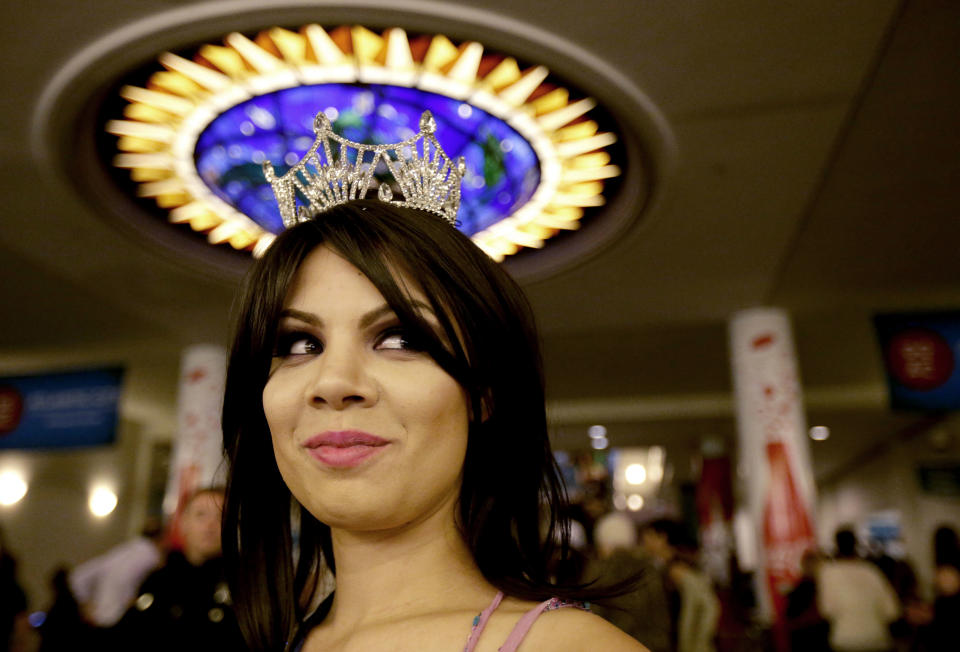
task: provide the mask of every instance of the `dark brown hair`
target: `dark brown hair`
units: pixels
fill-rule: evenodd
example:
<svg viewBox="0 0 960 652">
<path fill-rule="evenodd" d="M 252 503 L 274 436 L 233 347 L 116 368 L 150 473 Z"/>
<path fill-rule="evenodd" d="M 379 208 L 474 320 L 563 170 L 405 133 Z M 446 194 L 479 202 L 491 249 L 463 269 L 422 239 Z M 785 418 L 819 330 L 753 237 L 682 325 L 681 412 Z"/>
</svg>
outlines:
<svg viewBox="0 0 960 652">
<path fill-rule="evenodd" d="M 229 569 L 239 622 L 252 650 L 279 650 L 290 641 L 303 616 L 322 562 L 335 571 L 329 529 L 294 502 L 278 471 L 261 397 L 268 376 L 279 318 L 291 280 L 305 257 L 317 246 L 326 245 L 359 269 L 374 284 L 408 330 L 445 371 L 463 387 L 468 397 L 471 421 L 457 517 L 462 535 L 485 579 L 508 595 L 537 600 L 572 592 L 550 584 L 548 561 L 556 554 L 566 555 L 568 531 L 558 515 L 566 497 L 548 439 L 540 355 L 532 311 L 520 287 L 467 237 L 432 214 L 374 201 L 357 201 L 339 206 L 282 233 L 250 271 L 245 285 L 227 375 L 223 415 L 224 443 L 230 462 L 224 517 L 224 553 Z M 420 286 L 446 334 L 442 338 L 425 322 L 397 277 L 397 272 Z M 291 506 L 300 513 L 297 544 L 291 524 Z M 540 522 L 548 523 L 546 534 L 540 533 Z"/>
</svg>

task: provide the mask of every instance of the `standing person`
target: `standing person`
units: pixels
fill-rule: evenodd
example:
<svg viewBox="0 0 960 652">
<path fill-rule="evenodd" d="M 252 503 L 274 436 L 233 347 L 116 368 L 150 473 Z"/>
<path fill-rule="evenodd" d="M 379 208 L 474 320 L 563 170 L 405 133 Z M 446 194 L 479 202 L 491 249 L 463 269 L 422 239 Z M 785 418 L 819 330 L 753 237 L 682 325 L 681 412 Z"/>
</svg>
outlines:
<svg viewBox="0 0 960 652">
<path fill-rule="evenodd" d="M 596 591 L 550 583 L 548 568 L 564 492 L 549 445 L 540 360 L 531 309 L 515 281 L 448 220 L 456 214 L 463 165 L 448 161 L 433 135 L 435 122 L 425 113 L 416 140 L 373 148 L 336 137 L 320 113 L 315 126 L 326 151 L 342 152 L 342 165 L 297 164 L 274 186 L 289 228 L 276 239 L 248 276 L 227 374 L 223 414 L 225 445 L 230 464 L 223 538 L 240 622 L 251 650 L 379 650 L 428 652 L 435 650 L 530 650 L 631 652 L 645 648 L 603 619 L 567 605 L 570 599 L 590 599 Z M 377 162 L 386 158 L 406 203 L 392 202 L 385 182 L 377 200 L 345 200 L 364 194 Z M 312 201 L 304 216 L 294 215 L 295 194 Z M 413 149 L 430 155 L 415 161 L 394 159 Z M 325 577 L 336 583 L 332 595 L 324 596 Z M 540 532 L 541 514 L 549 526 Z"/>
<path fill-rule="evenodd" d="M 163 559 L 163 530 L 158 519 L 148 519 L 139 536 L 115 546 L 106 552 L 75 567 L 69 574 L 70 587 L 88 621 L 97 628 L 109 628 L 116 624 L 131 605 L 138 589 L 149 573 L 158 567 Z"/>
<path fill-rule="evenodd" d="M 816 652 L 828 650 L 829 624 L 823 617 L 817 606 L 817 598 L 816 577 L 823 557 L 817 550 L 807 550 L 801 559 L 802 576 L 800 580 L 787 596 L 785 615 L 790 641 L 790 649 L 799 652 L 811 651 Z"/>
<path fill-rule="evenodd" d="M 634 521 L 621 512 L 611 512 L 598 519 L 594 529 L 594 536 L 597 558 L 588 563 L 584 576 L 587 580 L 598 578 L 610 583 L 623 581 L 632 577 L 640 577 L 639 581 L 631 591 L 614 599 L 593 603 L 592 610 L 596 613 L 646 645 L 652 652 L 670 652 L 672 627 L 664 585 L 659 572 L 650 557 L 639 548 L 637 530 Z"/>
<path fill-rule="evenodd" d="M 245 649 L 232 608 L 221 555 L 221 523 L 223 503 L 223 490 L 219 488 L 203 488 L 185 500 L 181 515 L 182 551 L 171 551 L 163 566 L 149 575 L 140 588 L 133 605 L 111 632 L 110 640 L 116 650 L 139 650 L 151 652 L 208 652 L 212 650 L 231 652 Z"/>
<path fill-rule="evenodd" d="M 835 561 L 826 561 L 821 565 L 817 580 L 818 608 L 830 624 L 829 642 L 835 652 L 872 651 L 878 652 L 892 650 L 894 643 L 889 627 L 900 616 L 900 606 L 894 590 L 878 568 L 874 565 L 858 557 L 856 552 L 857 542 L 854 532 L 849 529 L 840 529 L 835 536 L 837 553 Z"/>
<path fill-rule="evenodd" d="M 712 652 L 720 614 L 720 604 L 707 575 L 698 569 L 680 550 L 687 543 L 682 524 L 668 519 L 659 519 L 650 523 L 643 529 L 641 541 L 644 549 L 657 560 L 662 572 L 673 622 L 673 637 L 677 652 Z"/>
<path fill-rule="evenodd" d="M 939 526 L 934 534 L 935 588 L 935 596 L 933 608 L 933 618 L 929 628 L 929 647 L 932 652 L 955 650 L 958 644 L 958 631 L 960 631 L 960 544 L 957 533 L 951 526 Z"/>
<path fill-rule="evenodd" d="M 26 595 L 16 578 L 16 560 L 7 547 L 4 539 L 2 530 L 0 530 L 0 650 L 8 650 L 12 651 L 21 649 L 25 631 L 29 629 L 27 621 L 27 604 Z"/>
<path fill-rule="evenodd" d="M 53 591 L 54 599 L 39 630 L 41 640 L 38 652 L 65 652 L 87 648 L 90 644 L 88 636 L 88 626 L 82 617 L 80 607 L 68 584 L 68 570 L 64 567 L 58 567 L 51 576 L 51 587 Z"/>
</svg>

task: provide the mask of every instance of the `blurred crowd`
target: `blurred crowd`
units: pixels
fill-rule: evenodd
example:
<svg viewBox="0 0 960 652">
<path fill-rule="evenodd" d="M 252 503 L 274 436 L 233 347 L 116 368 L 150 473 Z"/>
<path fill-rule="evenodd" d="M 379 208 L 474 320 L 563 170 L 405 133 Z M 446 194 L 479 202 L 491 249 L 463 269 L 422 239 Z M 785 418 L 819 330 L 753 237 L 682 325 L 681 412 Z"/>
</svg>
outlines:
<svg viewBox="0 0 960 652">
<path fill-rule="evenodd" d="M 801 577 L 778 597 L 783 612 L 772 626 L 759 607 L 754 576 L 741 568 L 731 545 L 716 545 L 695 509 L 687 509 L 686 518 L 663 518 L 678 512 L 656 506 L 638 512 L 611 509 L 615 501 L 607 467 L 586 453 L 565 468 L 565 478 L 571 490 L 571 535 L 580 562 L 556 569 L 557 579 L 576 582 L 625 583 L 631 590 L 607 602 L 592 605 L 591 609 L 634 637 L 654 652 L 742 652 L 758 650 L 829 652 L 939 652 L 960 650 L 960 547 L 956 530 L 944 524 L 933 532 L 934 569 L 932 586 L 921 586 L 914 568 L 899 546 L 873 540 L 860 543 L 851 527 L 836 531 L 832 551 L 810 550 L 803 556 Z"/>
<path fill-rule="evenodd" d="M 14 558 L 0 540 L 0 606 L 0 649 L 12 652 L 57 652 L 69 650 L 96 650 L 100 652 L 177 650 L 181 652 L 219 650 L 229 651 L 245 649 L 232 609 L 221 556 L 222 488 L 204 488 L 183 499 L 173 531 L 164 532 L 156 522 L 148 523 L 141 534 L 72 569 L 56 568 L 51 577 L 52 602 L 45 611 L 28 614 L 26 598 L 16 579 Z"/>
<path fill-rule="evenodd" d="M 859 652 L 945 652 L 960 649 L 960 548 L 956 531 L 946 525 L 937 529 L 934 538 L 936 566 L 933 599 L 924 597 L 911 564 L 880 551 L 864 552 L 851 528 L 836 532 L 834 555 L 812 550 L 803 556 L 802 577 L 787 595 L 781 620 L 772 627 L 758 621 L 752 578 L 734 569 L 724 581 L 717 581 L 702 570 L 702 554 L 685 523 L 664 518 L 640 524 L 624 512 L 611 512 L 595 520 L 592 541 L 585 547 L 581 566 L 565 577 L 613 584 L 634 579 L 629 591 L 607 602 L 591 605 L 593 610 L 645 644 L 653 652 L 736 652 L 752 650 Z"/>
<path fill-rule="evenodd" d="M 878 548 L 863 554 L 853 529 L 840 529 L 835 536 L 835 554 L 832 558 L 816 551 L 810 551 L 803 557 L 803 577 L 787 597 L 786 624 L 792 648 L 798 650 L 886 650 L 902 652 L 936 652 L 958 649 L 957 634 L 960 630 L 960 547 L 956 530 L 942 525 L 934 532 L 934 595 L 932 601 L 924 598 L 912 565 L 905 559 L 898 559 Z"/>
<path fill-rule="evenodd" d="M 955 529 L 941 526 L 934 535 L 935 595 L 925 598 L 910 563 L 877 550 L 864 552 L 850 528 L 836 532 L 834 555 L 811 550 L 803 558 L 803 576 L 786 596 L 784 618 L 773 629 L 756 622 L 751 578 L 737 571 L 732 557 L 731 572 L 722 578 L 711 577 L 701 566 L 702 555 L 691 527 L 681 521 L 662 518 L 644 522 L 627 511 L 600 512 L 575 503 L 571 521 L 575 560 L 556 568 L 557 579 L 566 582 L 601 582 L 617 596 L 590 607 L 655 652 L 737 652 L 744 650 L 935 652 L 959 649 L 955 639 L 960 629 L 960 547 Z M 109 652 L 116 650 L 243 650 L 243 645 L 232 609 L 221 558 L 220 527 L 223 493 L 217 488 L 199 490 L 184 501 L 174 532 L 163 532 L 157 523 L 148 523 L 141 535 L 71 569 L 56 568 L 51 577 L 52 601 L 45 611 L 28 615 L 26 595 L 17 583 L 15 559 L 0 537 L 0 650 L 22 652 L 88 649 Z"/>
</svg>

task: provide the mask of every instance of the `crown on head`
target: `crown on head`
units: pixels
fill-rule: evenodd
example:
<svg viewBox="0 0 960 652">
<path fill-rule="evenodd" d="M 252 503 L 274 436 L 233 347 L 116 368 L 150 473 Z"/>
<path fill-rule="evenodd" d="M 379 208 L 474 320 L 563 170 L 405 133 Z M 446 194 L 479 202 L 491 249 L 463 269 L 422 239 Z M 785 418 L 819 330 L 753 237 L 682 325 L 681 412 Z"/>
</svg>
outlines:
<svg viewBox="0 0 960 652">
<path fill-rule="evenodd" d="M 354 142 L 335 133 L 327 116 L 321 110 L 314 119 L 315 140 L 305 155 L 283 175 L 278 177 L 269 161 L 263 161 L 263 171 L 275 194 L 284 224 L 288 228 L 332 207 L 352 200 L 365 198 L 381 160 L 386 165 L 403 197 L 396 201 L 390 184 L 383 182 L 379 184 L 377 195 L 380 200 L 432 212 L 455 225 L 460 199 L 460 183 L 466 169 L 463 156 L 454 161 L 447 156 L 434 135 L 437 125 L 430 111 L 424 111 L 420 119 L 419 134 L 398 143 L 372 145 Z M 304 203 L 298 207 L 295 202 L 298 190 Z M 338 143 L 338 156 L 333 156 Z"/>
</svg>

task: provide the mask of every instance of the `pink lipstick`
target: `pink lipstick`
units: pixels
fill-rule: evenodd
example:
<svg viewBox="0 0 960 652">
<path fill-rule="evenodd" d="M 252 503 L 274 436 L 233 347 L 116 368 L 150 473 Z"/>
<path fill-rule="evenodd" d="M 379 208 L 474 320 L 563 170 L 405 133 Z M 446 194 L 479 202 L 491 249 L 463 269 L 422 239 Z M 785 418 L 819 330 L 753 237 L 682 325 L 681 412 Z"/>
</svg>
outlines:
<svg viewBox="0 0 960 652">
<path fill-rule="evenodd" d="M 305 441 L 303 445 L 314 458 L 328 466 L 340 468 L 347 468 L 356 466 L 384 449 L 390 442 L 374 435 L 362 431 L 352 430 L 326 431 Z"/>
</svg>

